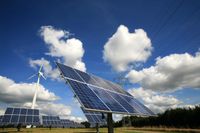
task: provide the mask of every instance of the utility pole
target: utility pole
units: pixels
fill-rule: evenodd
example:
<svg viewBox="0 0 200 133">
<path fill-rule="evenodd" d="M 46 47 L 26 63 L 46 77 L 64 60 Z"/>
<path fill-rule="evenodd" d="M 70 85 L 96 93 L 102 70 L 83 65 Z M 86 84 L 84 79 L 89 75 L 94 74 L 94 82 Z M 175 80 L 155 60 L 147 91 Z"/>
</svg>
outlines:
<svg viewBox="0 0 200 133">
<path fill-rule="evenodd" d="M 127 80 L 129 79 L 121 76 L 121 72 L 119 72 L 119 77 L 113 79 L 114 82 L 117 78 L 118 81 L 120 81 L 116 83 L 119 84 L 123 89 L 123 85 L 129 85 L 127 84 L 131 85 L 131 83 L 125 82 L 123 81 L 125 80 L 129 81 Z M 122 117 L 122 126 L 125 127 L 125 118 L 123 114 Z M 128 122 L 127 126 L 131 126 L 130 117 L 128 117 Z"/>
</svg>

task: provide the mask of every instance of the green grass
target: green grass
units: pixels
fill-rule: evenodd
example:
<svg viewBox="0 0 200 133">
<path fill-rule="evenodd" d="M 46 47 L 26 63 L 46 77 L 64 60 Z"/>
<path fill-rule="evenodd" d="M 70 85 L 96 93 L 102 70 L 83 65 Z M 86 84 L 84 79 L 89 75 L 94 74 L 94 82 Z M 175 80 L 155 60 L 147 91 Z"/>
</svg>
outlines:
<svg viewBox="0 0 200 133">
<path fill-rule="evenodd" d="M 60 128 L 51 128 L 51 130 L 48 128 L 28 128 L 30 129 L 25 128 L 21 128 L 20 131 L 20 133 L 96 133 L 96 129 L 92 128 L 94 129 L 89 128 L 85 129 L 74 129 L 64 128 L 66 129 Z M 133 130 L 128 130 L 118 129 L 114 129 L 114 133 L 142 133 L 141 131 L 145 132 L 143 133 L 148 133 L 148 131 L 142 130 L 137 130 L 139 131 Z M 4 128 L 4 130 L 2 129 L 0 129 L 0 133 L 17 133 L 17 128 Z M 108 129 L 106 128 L 99 128 L 99 133 L 107 133 L 108 131 Z M 176 132 L 168 132 L 160 131 L 158 132 L 168 133 L 178 133 Z M 154 132 L 154 131 L 150 131 L 150 132 Z M 157 132 L 159 131 L 155 131 L 156 132 L 155 133 Z"/>
</svg>

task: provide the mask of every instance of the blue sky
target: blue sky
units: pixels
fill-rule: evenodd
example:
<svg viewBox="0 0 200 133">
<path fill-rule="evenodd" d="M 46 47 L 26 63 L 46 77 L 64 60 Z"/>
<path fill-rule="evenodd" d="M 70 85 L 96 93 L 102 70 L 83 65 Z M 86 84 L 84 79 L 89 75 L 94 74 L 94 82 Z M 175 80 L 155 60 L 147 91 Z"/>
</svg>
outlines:
<svg viewBox="0 0 200 133">
<path fill-rule="evenodd" d="M 45 0 L 41 1 L 9 0 L 3 0 L 0 4 L 0 56 L 1 60 L 0 73 L 0 114 L 4 114 L 5 110 L 7 106 L 22 107 L 30 107 L 36 85 L 37 77 L 27 80 L 27 79 L 38 71 L 43 60 L 45 62 L 42 71 L 47 80 L 41 79 L 36 104 L 36 108 L 40 108 L 40 114 L 49 115 L 58 115 L 62 118 L 67 118 L 79 122 L 86 120 L 80 108 L 77 100 L 73 97 L 73 93 L 60 77 L 53 61 L 57 61 L 87 72 L 105 79 L 111 81 L 118 76 L 120 71 L 123 77 L 127 77 L 133 86 L 125 86 L 124 88 L 143 103 L 155 113 L 160 113 L 169 108 L 186 107 L 193 107 L 200 104 L 199 94 L 200 84 L 200 42 L 199 36 L 200 26 L 199 20 L 200 8 L 200 0 L 184 0 L 186 1 L 177 0 L 173 1 L 161 0 L 131 0 L 123 1 L 113 0 L 109 1 L 103 0 L 92 0 L 84 1 L 80 0 L 66 1 L 57 1 Z M 114 120 L 120 120 L 121 116 L 115 113 Z"/>
</svg>

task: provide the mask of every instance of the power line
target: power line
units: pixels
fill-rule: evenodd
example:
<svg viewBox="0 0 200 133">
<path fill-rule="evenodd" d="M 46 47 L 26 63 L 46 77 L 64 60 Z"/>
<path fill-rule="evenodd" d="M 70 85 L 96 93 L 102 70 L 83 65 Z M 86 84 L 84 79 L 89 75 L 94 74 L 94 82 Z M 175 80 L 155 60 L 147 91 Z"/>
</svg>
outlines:
<svg viewBox="0 0 200 133">
<path fill-rule="evenodd" d="M 167 20 L 162 26 L 159 30 L 155 35 L 151 41 L 153 41 L 158 34 L 167 23 L 176 12 L 184 2 L 186 0 L 183 0 L 180 4 L 171 15 Z M 143 50 L 133 62 L 135 62 L 139 57 L 142 53 L 147 47 L 149 44 L 147 44 L 145 48 Z"/>
<path fill-rule="evenodd" d="M 200 22 L 200 19 L 195 23 L 182 34 L 172 43 L 170 45 L 168 45 L 168 47 L 158 54 L 158 56 L 165 52 L 171 45 L 172 47 L 172 44 L 173 44 L 178 40 L 186 33 L 199 22 Z M 155 51 L 165 42 L 169 39 L 170 36 L 171 38 L 171 35 L 173 35 L 175 32 L 176 31 L 190 18 L 200 7 L 200 5 L 186 20 L 174 31 L 164 42 L 160 45 L 159 46 Z M 153 60 L 149 63 L 147 64 L 149 64 L 153 62 Z"/>
</svg>

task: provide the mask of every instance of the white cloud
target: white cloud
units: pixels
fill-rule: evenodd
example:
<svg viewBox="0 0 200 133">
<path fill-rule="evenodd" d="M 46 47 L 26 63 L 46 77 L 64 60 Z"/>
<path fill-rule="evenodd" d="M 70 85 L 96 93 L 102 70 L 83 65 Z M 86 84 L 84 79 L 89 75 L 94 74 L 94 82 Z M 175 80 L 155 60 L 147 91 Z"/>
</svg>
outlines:
<svg viewBox="0 0 200 133">
<path fill-rule="evenodd" d="M 39 108 L 41 114 L 42 113 L 47 115 L 60 116 L 67 116 L 71 115 L 72 108 L 69 106 L 64 105 L 59 103 L 57 104 L 50 102 L 46 102 L 48 103 L 39 103 L 37 108 Z"/>
<path fill-rule="evenodd" d="M 162 58 L 158 57 L 156 60 L 156 65 L 149 68 L 142 68 L 144 69 L 139 71 L 133 70 L 132 70 L 126 75 L 132 83 L 139 83 L 142 87 L 144 89 L 149 89 L 156 92 L 173 92 L 173 91 L 182 89 L 184 87 L 189 88 L 200 89 L 200 53 L 199 55 L 197 51 L 196 56 L 193 56 L 187 53 L 183 54 L 172 54 L 168 56 Z"/>
<path fill-rule="evenodd" d="M 52 66 L 51 66 L 49 61 L 48 61 L 43 58 L 35 60 L 29 59 L 29 62 L 30 66 L 34 68 L 35 68 L 38 72 L 43 62 L 43 66 L 41 72 L 43 69 L 44 73 L 44 76 L 47 77 L 51 78 L 51 80 L 53 80 L 57 79 L 58 81 L 62 81 L 61 77 L 60 79 L 60 74 L 58 70 L 56 69 L 52 69 Z M 38 68 L 35 66 L 39 66 Z"/>
<path fill-rule="evenodd" d="M 33 96 L 35 91 L 36 83 L 16 83 L 11 79 L 4 77 L 0 76 L 0 102 L 3 103 L 9 104 L 12 103 L 19 103 L 32 102 Z M 46 89 L 40 84 L 39 83 L 38 90 L 38 94 L 36 103 L 37 102 L 46 102 L 58 100 L 62 99 L 60 97 L 55 95 L 53 92 L 48 92 L 50 91 Z"/>
<path fill-rule="evenodd" d="M 136 28 L 135 33 L 129 33 L 129 29 L 123 25 L 120 25 L 117 31 L 108 41 L 104 46 L 103 55 L 104 62 L 109 62 L 113 69 L 117 71 L 125 71 L 130 69 L 134 66 L 132 65 L 127 65 L 130 63 L 134 63 L 135 65 L 136 66 L 143 62 L 147 62 L 146 61 L 151 54 L 152 49 L 154 49 L 151 46 L 151 42 L 149 38 L 147 37 L 147 33 L 142 29 L 137 29 Z M 142 55 L 141 53 L 142 51 Z"/>
<path fill-rule="evenodd" d="M 130 94 L 136 98 L 141 98 L 154 96 L 153 95 L 157 93 L 150 90 L 145 90 L 141 87 L 139 88 L 134 88 L 126 90 L 130 93 Z"/>
<path fill-rule="evenodd" d="M 189 101 L 191 99 L 188 98 L 185 100 Z"/>
<path fill-rule="evenodd" d="M 114 122 L 122 120 L 122 115 L 116 114 L 114 114 L 113 116 L 113 120 L 116 121 Z"/>
<path fill-rule="evenodd" d="M 42 26 L 40 30 L 39 31 L 40 34 L 43 38 L 48 47 L 50 52 L 44 54 L 49 55 L 53 57 L 61 57 L 64 62 L 64 64 L 66 64 L 72 67 L 74 67 L 80 70 L 84 71 L 86 70 L 85 65 L 86 64 L 82 62 L 82 58 L 84 53 L 84 49 L 83 48 L 82 43 L 80 40 L 73 38 L 65 40 L 71 35 L 68 31 L 66 31 L 55 29 L 51 26 Z"/>
</svg>

